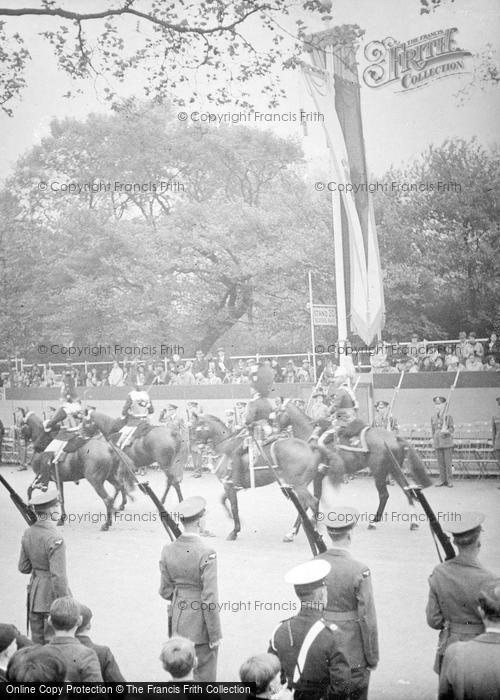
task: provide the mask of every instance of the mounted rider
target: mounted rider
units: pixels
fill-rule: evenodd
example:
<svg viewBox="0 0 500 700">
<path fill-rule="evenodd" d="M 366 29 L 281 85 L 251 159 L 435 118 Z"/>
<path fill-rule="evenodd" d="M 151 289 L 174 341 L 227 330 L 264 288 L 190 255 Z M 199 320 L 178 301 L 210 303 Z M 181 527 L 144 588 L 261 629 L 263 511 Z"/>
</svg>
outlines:
<svg viewBox="0 0 500 700">
<path fill-rule="evenodd" d="M 359 405 L 354 392 L 350 385 L 350 378 L 347 369 L 343 367 L 339 367 L 336 371 L 333 383 L 333 395 L 331 403 L 331 413 L 334 418 L 334 427 L 339 445 L 342 448 L 357 451 L 367 452 L 368 450 L 364 436 L 363 428 L 366 428 L 366 424 L 358 418 L 358 411 Z"/>
<path fill-rule="evenodd" d="M 127 398 L 122 409 L 122 426 L 119 431 L 120 437 L 117 442 L 117 447 L 124 448 L 131 443 L 132 439 L 138 428 L 149 424 L 148 416 L 154 412 L 154 408 L 148 393 L 142 385 L 136 384 L 134 388 L 128 393 Z"/>
<path fill-rule="evenodd" d="M 260 364 L 252 367 L 250 375 L 252 400 L 248 403 L 244 424 L 248 429 L 251 436 L 249 446 L 253 448 L 253 439 L 262 445 L 263 441 L 274 431 L 270 422 L 273 411 L 273 405 L 268 397 L 271 391 L 274 380 L 274 373 L 271 367 L 264 364 Z M 232 479 L 235 489 L 242 489 L 242 462 L 241 458 L 244 448 L 240 447 L 232 455 Z"/>
<path fill-rule="evenodd" d="M 53 453 L 51 459 L 41 460 L 40 469 L 37 481 L 33 487 L 46 491 L 48 487 L 53 467 L 64 458 L 65 449 L 71 439 L 80 434 L 84 413 L 79 397 L 73 382 L 64 382 L 62 389 L 62 404 L 53 414 L 51 418 L 44 421 L 44 428 L 46 435 L 41 437 L 34 446 L 35 452 Z M 50 439 L 49 444 L 45 443 Z"/>
</svg>

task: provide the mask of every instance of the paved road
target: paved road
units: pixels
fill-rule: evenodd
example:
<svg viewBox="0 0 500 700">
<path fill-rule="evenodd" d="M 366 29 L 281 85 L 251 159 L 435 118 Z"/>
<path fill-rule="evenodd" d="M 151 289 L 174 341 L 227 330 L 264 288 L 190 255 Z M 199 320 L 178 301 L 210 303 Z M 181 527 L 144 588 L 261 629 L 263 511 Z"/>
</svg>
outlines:
<svg viewBox="0 0 500 700">
<path fill-rule="evenodd" d="M 128 681 L 165 680 L 158 659 L 161 644 L 166 638 L 165 604 L 158 595 L 158 558 L 167 537 L 146 497 L 140 492 L 124 513 L 120 513 L 111 531 L 106 533 L 90 520 L 100 518 L 101 501 L 85 481 L 65 488 L 67 512 L 77 519 L 62 529 L 67 543 L 69 579 L 74 596 L 94 610 L 94 640 L 111 646 Z M 208 525 L 217 535 L 211 542 L 218 552 L 224 640 L 220 651 L 219 680 L 237 680 L 239 666 L 249 655 L 267 650 L 268 639 L 277 622 L 290 616 L 296 601 L 293 590 L 282 580 L 285 570 L 311 557 L 303 533 L 290 545 L 280 541 L 294 517 L 293 508 L 274 485 L 239 495 L 243 532 L 236 543 L 224 540 L 232 526 L 219 503 L 220 485 L 211 474 L 197 481 L 188 475 L 183 484 L 185 496 L 201 494 L 209 501 Z M 438 558 L 425 521 L 417 532 L 410 532 L 406 520 L 410 512 L 400 491 L 393 486 L 387 508 L 387 520 L 374 531 L 368 531 L 366 520 L 356 529 L 353 553 L 371 567 L 380 627 L 381 663 L 372 677 L 370 697 L 388 700 L 434 699 L 437 679 L 431 670 L 437 634 L 426 627 L 424 612 L 427 593 L 427 578 Z M 464 510 L 482 510 L 488 515 L 485 527 L 482 558 L 485 565 L 500 573 L 500 493 L 495 480 L 458 482 L 454 489 L 429 489 L 426 494 L 443 521 Z M 0 524 L 3 542 L 0 551 L 0 620 L 24 627 L 25 589 L 27 578 L 17 572 L 18 547 L 24 524 L 3 488 L 0 492 Z M 359 478 L 342 487 L 341 494 L 328 491 L 329 503 L 322 508 L 327 513 L 336 504 L 355 505 L 365 519 L 376 507 L 377 495 L 371 478 Z M 23 494 L 31 475 L 2 465 L 2 473 Z M 163 488 L 163 475 L 152 471 L 148 477 L 157 494 Z M 168 508 L 175 510 L 175 494 L 169 494 Z"/>
</svg>

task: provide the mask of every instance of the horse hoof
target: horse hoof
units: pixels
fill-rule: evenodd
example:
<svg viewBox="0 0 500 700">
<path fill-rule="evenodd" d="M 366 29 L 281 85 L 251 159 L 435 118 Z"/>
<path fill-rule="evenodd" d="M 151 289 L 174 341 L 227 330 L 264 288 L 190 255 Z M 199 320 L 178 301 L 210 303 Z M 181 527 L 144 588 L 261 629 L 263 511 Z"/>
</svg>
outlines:
<svg viewBox="0 0 500 700">
<path fill-rule="evenodd" d="M 411 523 L 410 527 L 410 531 L 414 531 L 419 529 L 419 525 L 416 523 Z"/>
<path fill-rule="evenodd" d="M 233 530 L 227 537 L 226 540 L 229 541 L 235 541 L 237 537 L 237 532 L 236 534 Z"/>
<path fill-rule="evenodd" d="M 371 522 L 368 526 L 368 530 L 376 530 L 376 525 L 372 523 Z"/>
<path fill-rule="evenodd" d="M 63 526 L 64 524 L 64 519 L 59 519 L 56 524 L 56 526 Z"/>
<path fill-rule="evenodd" d="M 101 527 L 100 530 L 103 531 L 108 531 L 109 529 L 109 525 L 108 523 L 104 523 Z"/>
<path fill-rule="evenodd" d="M 294 536 L 292 533 L 289 533 L 285 534 L 282 541 L 285 542 L 289 543 L 294 541 Z"/>
<path fill-rule="evenodd" d="M 125 509 L 125 504 L 121 504 L 121 506 L 119 508 L 120 511 L 124 511 Z"/>
</svg>

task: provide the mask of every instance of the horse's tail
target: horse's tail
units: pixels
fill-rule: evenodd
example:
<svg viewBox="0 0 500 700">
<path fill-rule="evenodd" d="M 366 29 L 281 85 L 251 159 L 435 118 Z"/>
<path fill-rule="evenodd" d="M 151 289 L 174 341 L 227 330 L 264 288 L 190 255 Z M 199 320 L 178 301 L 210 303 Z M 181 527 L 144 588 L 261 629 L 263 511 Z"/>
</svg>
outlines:
<svg viewBox="0 0 500 700">
<path fill-rule="evenodd" d="M 129 497 L 137 485 L 137 480 L 134 473 L 135 466 L 130 457 L 117 447 L 115 447 L 116 452 L 115 456 L 118 463 L 116 476 L 121 486 L 124 489 Z"/>
<path fill-rule="evenodd" d="M 419 486 L 423 488 L 429 487 L 432 483 L 425 466 L 414 447 L 405 440 L 401 439 L 398 439 L 400 443 L 406 451 L 406 457 L 408 458 L 411 474 Z"/>
<path fill-rule="evenodd" d="M 328 463 L 328 469 L 327 476 L 330 482 L 334 488 L 339 488 L 342 483 L 343 483 L 345 475 L 345 468 L 343 459 L 337 454 L 333 452 L 329 454 Z"/>
</svg>

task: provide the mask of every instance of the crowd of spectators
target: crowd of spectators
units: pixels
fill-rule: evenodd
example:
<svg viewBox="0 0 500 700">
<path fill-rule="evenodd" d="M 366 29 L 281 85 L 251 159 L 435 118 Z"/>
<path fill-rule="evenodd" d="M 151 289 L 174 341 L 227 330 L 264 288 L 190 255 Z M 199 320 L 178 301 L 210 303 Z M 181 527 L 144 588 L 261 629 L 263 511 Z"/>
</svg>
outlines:
<svg viewBox="0 0 500 700">
<path fill-rule="evenodd" d="M 251 368 L 258 361 L 267 364 L 273 369 L 276 383 L 305 383 L 314 381 L 313 365 L 309 359 L 280 357 L 237 359 L 229 358 L 222 347 L 214 354 L 197 351 L 194 359 L 185 359 L 176 354 L 166 361 L 148 362 L 134 360 L 95 366 L 69 365 L 65 368 L 43 367 L 36 364 L 2 373 L 0 382 L 6 387 L 51 387 L 60 386 L 62 371 L 71 370 L 76 387 L 109 386 L 193 385 L 242 384 L 250 383 Z M 367 371 L 370 366 L 375 373 L 383 373 L 451 371 L 500 371 L 500 343 L 496 333 L 492 333 L 486 343 L 478 341 L 474 332 L 460 332 L 458 342 L 448 344 L 422 340 L 414 333 L 410 343 L 393 344 L 385 343 L 375 346 L 371 352 L 358 353 L 354 347 L 349 347 L 347 351 L 351 355 L 355 366 L 364 366 Z M 338 355 L 316 355 L 316 375 L 326 380 L 334 375 L 339 363 Z"/>
</svg>

